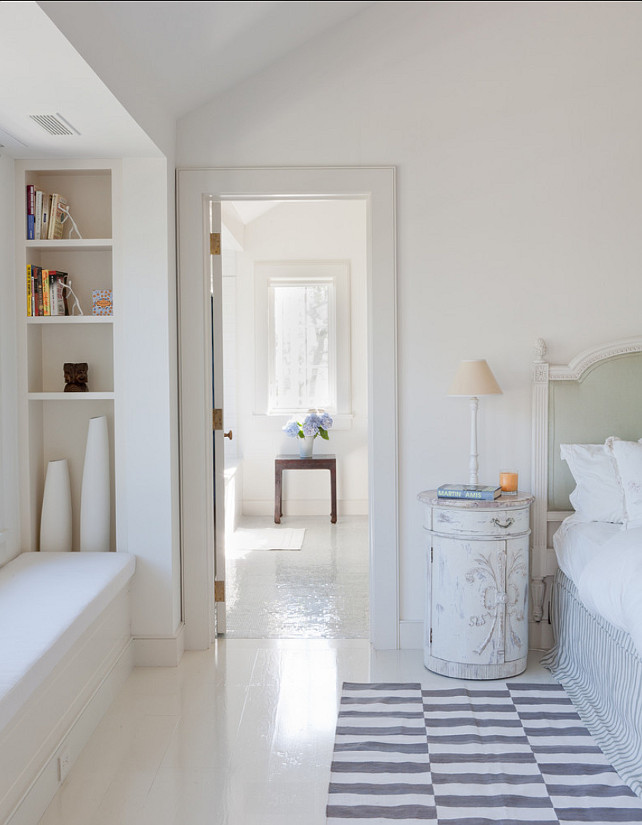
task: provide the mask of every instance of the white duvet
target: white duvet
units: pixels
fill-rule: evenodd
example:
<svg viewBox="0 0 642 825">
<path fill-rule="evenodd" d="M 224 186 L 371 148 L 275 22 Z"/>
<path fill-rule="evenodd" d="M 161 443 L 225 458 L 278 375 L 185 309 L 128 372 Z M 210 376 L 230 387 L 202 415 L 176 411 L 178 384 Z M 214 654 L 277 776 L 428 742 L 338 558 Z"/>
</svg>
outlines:
<svg viewBox="0 0 642 825">
<path fill-rule="evenodd" d="M 578 590 L 579 596 L 588 609 L 600 615 L 615 626 L 629 633 L 638 651 L 642 657 L 642 527 L 629 530 L 605 531 L 602 524 L 594 523 L 595 539 L 591 546 L 591 551 L 584 555 L 582 564 L 577 564 L 578 555 L 574 565 L 569 566 L 569 559 L 573 553 L 572 545 L 579 546 L 578 537 L 583 534 L 585 539 L 588 525 L 574 522 L 572 518 L 557 531 L 561 535 L 556 537 L 555 545 L 562 569 L 568 574 L 568 568 L 572 569 L 572 578 Z"/>
</svg>

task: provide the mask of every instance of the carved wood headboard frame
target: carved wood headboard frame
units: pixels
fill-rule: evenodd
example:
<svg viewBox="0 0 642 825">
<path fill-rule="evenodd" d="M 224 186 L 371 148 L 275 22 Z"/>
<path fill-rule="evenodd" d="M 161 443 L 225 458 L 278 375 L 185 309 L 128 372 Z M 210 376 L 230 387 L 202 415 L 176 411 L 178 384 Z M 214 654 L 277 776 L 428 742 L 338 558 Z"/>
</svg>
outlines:
<svg viewBox="0 0 642 825">
<path fill-rule="evenodd" d="M 554 551 L 548 547 L 548 525 L 552 522 L 561 522 L 568 512 L 549 510 L 549 385 L 551 381 L 580 381 L 588 369 L 600 362 L 631 353 L 642 352 L 642 336 L 620 341 L 583 351 L 566 365 L 550 365 L 546 359 L 547 348 L 544 339 L 538 339 L 535 348 L 532 381 L 532 444 L 531 491 L 535 498 L 532 513 L 532 588 L 533 620 L 538 623 L 542 617 L 542 604 L 544 600 L 544 577 L 554 574 L 557 567 Z"/>
</svg>

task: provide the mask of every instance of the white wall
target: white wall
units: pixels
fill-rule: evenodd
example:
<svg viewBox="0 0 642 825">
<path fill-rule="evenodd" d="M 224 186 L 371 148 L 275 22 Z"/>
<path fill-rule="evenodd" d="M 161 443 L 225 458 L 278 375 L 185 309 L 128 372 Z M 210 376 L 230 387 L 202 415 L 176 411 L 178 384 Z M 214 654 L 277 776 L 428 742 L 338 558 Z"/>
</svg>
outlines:
<svg viewBox="0 0 642 825">
<path fill-rule="evenodd" d="M 0 361 L 0 531 L 7 530 L 0 534 L 0 562 L 16 555 L 19 549 L 19 520 L 17 446 L 18 437 L 17 404 L 16 339 L 15 312 L 15 269 L 14 164 L 14 160 L 0 154 Z"/>
<path fill-rule="evenodd" d="M 124 298 L 122 330 L 126 349 L 127 374 L 121 384 L 126 407 L 127 475 L 125 499 L 127 510 L 127 549 L 139 556 L 133 612 L 133 634 L 159 640 L 176 635 L 181 619 L 180 526 L 179 514 L 177 354 L 175 208 L 175 118 L 164 106 L 158 79 L 149 74 L 135 52 L 128 49 L 101 3 L 42 0 L 40 6 L 165 156 L 123 160 L 123 236 Z M 155 657 L 153 643 L 149 644 L 141 663 L 171 663 Z"/>
<path fill-rule="evenodd" d="M 528 488 L 530 472 L 530 365 L 534 340 L 541 335 L 549 342 L 552 360 L 563 362 L 587 346 L 640 333 L 642 235 L 639 230 L 642 190 L 639 148 L 642 142 L 642 110 L 636 105 L 642 61 L 642 4 L 627 2 L 379 2 L 327 37 L 312 43 L 179 122 L 177 160 L 179 166 L 397 165 L 398 171 L 398 313 L 401 566 L 401 619 L 420 622 L 423 609 L 423 540 L 416 494 L 443 481 L 466 479 L 469 411 L 465 400 L 445 397 L 460 358 L 487 357 L 505 394 L 480 401 L 480 450 L 481 480 L 494 481 L 502 465 L 518 468 L 523 488 Z"/>
<path fill-rule="evenodd" d="M 118 415 L 124 426 L 126 477 L 118 482 L 125 485 L 126 537 L 120 549 L 137 554 L 137 568 L 132 601 L 132 627 L 134 636 L 155 639 L 173 637 L 180 621 L 180 567 L 178 534 L 175 399 L 175 348 L 173 334 L 175 321 L 174 258 L 169 255 L 168 243 L 168 176 L 166 159 L 123 159 L 122 210 L 120 225 L 123 305 L 115 310 L 119 325 L 117 358 L 123 369 L 117 380 Z"/>
<path fill-rule="evenodd" d="M 349 261 L 351 320 L 350 328 L 351 353 L 338 353 L 350 362 L 352 380 L 351 419 L 347 416 L 337 420 L 337 426 L 331 430 L 329 443 L 317 438 L 314 445 L 315 453 L 336 453 L 338 462 L 337 483 L 338 510 L 341 515 L 366 514 L 368 493 L 367 432 L 366 210 L 364 201 L 345 201 L 282 203 L 245 226 L 243 252 L 237 253 L 237 381 L 239 442 L 243 463 L 243 513 L 247 515 L 270 515 L 274 510 L 274 456 L 283 453 L 297 453 L 299 445 L 282 433 L 282 427 L 290 417 L 260 415 L 255 398 L 256 347 L 263 351 L 268 343 L 256 341 L 254 262 L 330 260 Z M 329 511 L 329 473 L 289 473 L 283 476 L 284 515 L 326 515 Z"/>
</svg>

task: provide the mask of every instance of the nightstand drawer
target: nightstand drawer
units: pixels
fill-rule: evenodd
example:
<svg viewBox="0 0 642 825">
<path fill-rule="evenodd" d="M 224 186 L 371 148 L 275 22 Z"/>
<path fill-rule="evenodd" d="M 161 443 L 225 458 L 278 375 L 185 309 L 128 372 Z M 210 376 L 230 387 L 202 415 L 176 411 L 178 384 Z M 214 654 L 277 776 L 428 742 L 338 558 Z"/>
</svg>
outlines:
<svg viewBox="0 0 642 825">
<path fill-rule="evenodd" d="M 490 538 L 510 536 L 526 533 L 529 529 L 529 508 L 509 508 L 503 509 L 493 508 L 465 509 L 454 507 L 438 507 L 432 507 L 432 524 L 425 525 L 435 532 L 446 535 L 454 535 L 482 536 Z M 430 519 L 430 510 L 426 514 Z"/>
</svg>

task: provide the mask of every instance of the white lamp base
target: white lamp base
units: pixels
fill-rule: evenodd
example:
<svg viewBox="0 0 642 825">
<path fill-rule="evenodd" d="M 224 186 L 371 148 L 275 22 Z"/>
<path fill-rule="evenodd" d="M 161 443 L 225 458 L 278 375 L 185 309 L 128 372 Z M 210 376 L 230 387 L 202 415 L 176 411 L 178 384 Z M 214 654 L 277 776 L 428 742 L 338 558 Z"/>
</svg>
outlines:
<svg viewBox="0 0 642 825">
<path fill-rule="evenodd" d="M 469 485 L 478 485 L 478 465 L 477 438 L 477 422 L 478 398 L 474 396 L 470 398 L 471 416 L 471 442 L 469 468 Z"/>
</svg>

